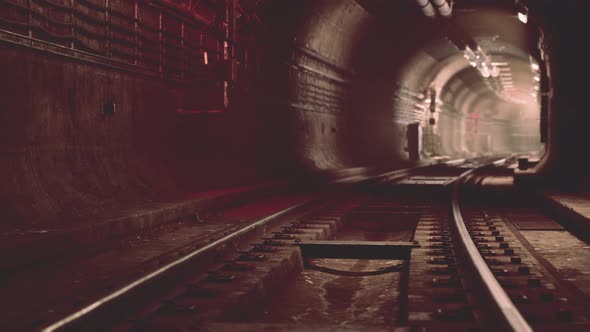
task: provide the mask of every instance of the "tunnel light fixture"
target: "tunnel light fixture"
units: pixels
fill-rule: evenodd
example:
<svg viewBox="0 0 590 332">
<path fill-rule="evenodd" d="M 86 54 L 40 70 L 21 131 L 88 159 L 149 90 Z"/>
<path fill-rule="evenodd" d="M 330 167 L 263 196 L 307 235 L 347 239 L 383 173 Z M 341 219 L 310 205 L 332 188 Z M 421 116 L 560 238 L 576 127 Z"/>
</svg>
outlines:
<svg viewBox="0 0 590 332">
<path fill-rule="evenodd" d="M 493 66 L 491 72 L 491 76 L 495 78 L 499 76 L 500 75 L 500 71 L 498 67 L 494 65 Z"/>
<path fill-rule="evenodd" d="M 528 9 L 521 1 L 517 0 L 516 3 L 516 10 L 518 19 L 524 24 L 527 24 L 528 22 Z"/>
<path fill-rule="evenodd" d="M 537 63 L 533 63 L 532 62 L 531 67 L 533 71 L 538 71 L 540 68 L 538 64 Z"/>
<path fill-rule="evenodd" d="M 539 82 L 540 82 L 540 77 L 541 76 L 537 75 L 535 76 L 534 77 L 534 81 Z"/>
<path fill-rule="evenodd" d="M 469 63 L 473 67 L 477 69 L 484 78 L 495 77 L 499 77 L 501 69 L 497 66 L 492 63 L 490 59 L 483 51 L 479 45 L 475 50 L 471 49 L 467 44 L 463 52 L 463 56 Z"/>
</svg>

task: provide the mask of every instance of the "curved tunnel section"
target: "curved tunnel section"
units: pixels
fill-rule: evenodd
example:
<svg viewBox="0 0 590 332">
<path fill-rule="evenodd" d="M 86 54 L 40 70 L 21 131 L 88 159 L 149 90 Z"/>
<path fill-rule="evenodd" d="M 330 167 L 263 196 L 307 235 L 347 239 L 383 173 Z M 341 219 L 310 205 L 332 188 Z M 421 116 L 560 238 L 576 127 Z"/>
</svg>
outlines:
<svg viewBox="0 0 590 332">
<path fill-rule="evenodd" d="M 530 56 L 517 48 L 527 45 L 514 45 L 501 41 L 502 36 L 491 27 L 485 27 L 488 31 L 477 38 L 477 51 L 473 52 L 469 45 L 460 45 L 447 38 L 431 42 L 412 58 L 398 79 L 406 85 L 395 92 L 399 102 L 395 105 L 396 110 L 414 110 L 415 117 L 409 120 L 420 124 L 423 129 L 423 154 L 427 157 L 439 156 L 443 155 L 453 157 L 483 154 L 540 153 L 542 149 L 540 142 L 540 119 L 539 86 L 540 76 L 531 66 L 536 63 L 531 60 Z M 493 24 L 501 24 L 506 15 L 496 14 L 500 16 Z M 461 22 L 462 18 L 458 16 L 457 21 Z"/>
<path fill-rule="evenodd" d="M 539 72 L 540 63 L 529 53 L 530 31 L 507 11 L 472 11 L 468 2 L 454 6 L 452 17 L 427 18 L 414 1 L 347 0 L 289 1 L 198 1 L 194 7 L 182 1 L 140 1 L 135 2 L 111 1 L 109 10 L 121 17 L 133 18 L 142 24 L 134 26 L 111 19 L 106 25 L 112 28 L 105 38 L 89 24 L 76 28 L 83 32 L 60 40 L 59 26 L 27 25 L 26 7 L 9 5 L 2 7 L 2 41 L 4 84 L 2 91 L 2 159 L 0 210 L 11 227 L 23 224 L 58 225 L 61 221 L 173 199 L 187 199 L 199 192 L 278 179 L 307 181 L 312 174 L 350 170 L 365 172 L 398 168 L 433 159 L 543 151 L 539 139 Z M 104 20 L 104 5 L 88 7 L 78 4 L 72 9 L 90 21 Z M 417 123 L 421 148 L 412 159 L 408 127 Z M 133 41 L 122 42 L 125 29 L 139 34 L 143 42 L 128 50 Z M 489 59 L 485 70 L 470 58 L 480 53 Z M 55 22 L 68 19 L 63 12 L 44 11 Z M 464 32 L 458 39 L 449 26 Z M 235 9 L 230 16 L 227 5 Z"/>
</svg>

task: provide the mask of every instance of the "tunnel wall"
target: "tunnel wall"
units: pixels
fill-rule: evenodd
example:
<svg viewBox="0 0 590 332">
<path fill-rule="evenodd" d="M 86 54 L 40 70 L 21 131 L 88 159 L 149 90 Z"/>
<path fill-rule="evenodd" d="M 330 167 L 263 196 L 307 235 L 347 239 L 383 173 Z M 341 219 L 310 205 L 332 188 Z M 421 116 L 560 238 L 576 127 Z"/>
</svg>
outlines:
<svg viewBox="0 0 590 332">
<path fill-rule="evenodd" d="M 33 225 L 48 227 L 73 221 L 81 222 L 94 216 L 166 201 L 190 198 L 196 192 L 236 186 L 264 180 L 275 176 L 268 172 L 267 138 L 260 134 L 264 116 L 248 93 L 256 95 L 257 52 L 251 52 L 246 62 L 244 47 L 236 44 L 226 60 L 216 32 L 203 27 L 203 23 L 176 10 L 147 1 L 111 1 L 67 2 L 57 7 L 47 2 L 18 1 L 0 6 L 0 68 L 2 75 L 0 94 L 0 202 L 0 228 L 27 227 Z M 226 74 L 231 60 L 243 64 L 236 73 L 243 79 L 239 81 Z M 224 103 L 223 82 L 231 79 L 231 104 Z M 115 112 L 103 113 L 103 105 L 115 103 Z"/>
<path fill-rule="evenodd" d="M 3 81 L 0 103 L 2 108 L 1 179 L 6 185 L 0 189 L 0 209 L 4 222 L 0 227 L 16 227 L 30 225 L 54 225 L 115 210 L 139 206 L 145 203 L 186 197 L 198 191 L 237 185 L 270 178 L 278 168 L 284 177 L 301 167 L 314 171 L 340 169 L 364 164 L 351 153 L 347 138 L 357 133 L 345 115 L 349 111 L 350 83 L 354 76 L 354 47 L 363 36 L 368 13 L 352 0 L 344 2 L 301 2 L 311 6 L 302 18 L 299 13 L 287 13 L 295 18 L 294 44 L 288 46 L 295 51 L 282 58 L 280 49 L 259 35 L 258 43 L 266 58 L 255 65 L 271 75 L 247 78 L 234 84 L 229 109 L 203 101 L 221 82 L 210 75 L 222 67 L 210 65 L 211 71 L 201 71 L 189 62 L 181 70 L 196 69 L 202 78 L 194 81 L 181 80 L 189 71 L 178 72 L 170 40 L 159 41 L 165 51 L 159 67 L 149 67 L 147 71 L 128 70 L 93 61 L 93 55 L 65 51 L 61 47 L 55 55 L 43 43 L 30 47 L 9 42 L 1 44 Z M 84 40 L 91 53 L 109 55 L 109 48 L 101 41 Z M 2 19 L 27 19 L 10 6 L 8 11 L 2 11 Z M 163 16 L 167 31 L 173 32 L 180 29 L 173 16 Z M 102 21 L 101 9 L 88 10 L 76 6 L 76 10 Z M 117 112 L 110 115 L 101 113 L 104 103 L 115 103 Z M 157 24 L 157 16 L 140 10 L 147 24 Z M 290 27 L 278 27 L 278 36 L 288 40 Z M 124 2 L 113 2 L 122 13 L 128 9 Z M 289 98 L 281 92 L 289 86 L 294 87 Z M 199 54 L 191 54 L 191 59 L 203 62 Z M 135 53 L 130 60 L 145 61 Z M 288 80 L 272 79 L 284 74 Z M 209 62 L 217 57 L 212 49 Z"/>
<path fill-rule="evenodd" d="M 562 187 L 579 186 L 587 186 L 590 180 L 590 156 L 587 151 L 588 132 L 587 128 L 590 121 L 590 115 L 588 107 L 587 77 L 590 77 L 590 64 L 587 60 L 590 56 L 590 47 L 585 40 L 585 34 L 590 28 L 588 17 L 587 4 L 582 1 L 556 2 L 547 1 L 542 8 L 536 7 L 540 16 L 537 17 L 546 32 L 546 62 L 551 83 L 549 107 L 549 131 L 548 152 L 545 159 L 539 168 L 539 181 Z"/>
<path fill-rule="evenodd" d="M 359 136 L 359 130 L 348 119 L 351 109 L 350 101 L 354 93 L 353 84 L 356 77 L 355 66 L 355 47 L 366 34 L 370 14 L 353 0 L 339 2 L 331 1 L 306 1 L 311 7 L 295 35 L 292 55 L 290 59 L 291 64 L 288 68 L 290 89 L 287 111 L 294 120 L 291 128 L 293 132 L 294 148 L 304 168 L 310 171 L 327 171 L 363 165 L 365 161 L 356 158 L 347 136 Z"/>
<path fill-rule="evenodd" d="M 3 226 L 13 226 L 28 223 L 49 225 L 64 222 L 73 217 L 99 214 L 107 210 L 136 206 L 142 203 L 181 198 L 198 191 L 247 183 L 264 177 L 255 157 L 259 141 L 256 135 L 247 134 L 255 131 L 256 112 L 244 102 L 240 113 L 229 111 L 221 114 L 180 116 L 176 113 L 202 86 L 189 86 L 127 72 L 114 70 L 21 47 L 0 44 L 2 81 L 0 96 L 0 159 L 0 212 Z M 103 103 L 116 103 L 116 112 L 110 116 L 102 113 Z M 238 170 L 234 167 L 237 162 L 242 166 Z"/>
</svg>

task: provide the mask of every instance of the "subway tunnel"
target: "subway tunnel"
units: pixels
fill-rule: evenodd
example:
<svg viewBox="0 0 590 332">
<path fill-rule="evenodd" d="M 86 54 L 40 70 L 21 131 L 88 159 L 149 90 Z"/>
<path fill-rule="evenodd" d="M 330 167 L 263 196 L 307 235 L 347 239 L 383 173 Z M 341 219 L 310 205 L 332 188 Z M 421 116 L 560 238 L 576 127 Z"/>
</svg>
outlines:
<svg viewBox="0 0 590 332">
<path fill-rule="evenodd" d="M 305 259 L 345 259 L 319 269 L 334 274 L 351 258 L 371 261 L 346 267 L 346 276 L 363 278 L 386 271 L 403 274 L 395 314 L 385 314 L 386 326 L 466 329 L 493 326 L 498 305 L 491 304 L 492 319 L 469 314 L 475 325 L 446 325 L 450 319 L 416 319 L 414 299 L 412 280 L 416 247 L 426 248 L 419 238 L 420 222 L 437 214 L 418 210 L 445 206 L 456 183 L 465 184 L 466 200 L 486 212 L 468 212 L 463 218 L 493 222 L 496 209 L 513 210 L 506 227 L 531 250 L 538 261 L 526 263 L 548 271 L 557 289 L 568 289 L 553 296 L 585 304 L 590 294 L 566 295 L 589 286 L 586 244 L 590 233 L 590 158 L 586 152 L 585 128 L 590 121 L 585 92 L 590 69 L 590 47 L 587 43 L 589 3 L 581 0 L 399 0 L 0 0 L 0 158 L 0 208 L 2 243 L 2 284 L 8 292 L 0 306 L 8 330 L 212 330 L 243 329 L 310 330 L 345 326 L 336 308 L 332 320 L 292 321 L 278 323 L 259 314 L 277 310 L 256 309 L 291 299 L 271 296 L 286 285 L 277 278 L 257 276 L 257 291 L 243 291 L 244 297 L 199 295 L 199 305 L 220 309 L 218 314 L 200 312 L 181 328 L 176 323 L 150 316 L 132 329 L 129 320 L 142 312 L 185 308 L 173 301 L 162 305 L 166 287 L 151 281 L 164 273 L 191 258 L 201 273 L 229 257 L 232 245 L 244 256 L 242 241 L 255 241 L 249 233 L 285 214 L 300 221 L 338 204 L 344 231 L 324 236 L 340 244 L 310 243 L 264 226 L 257 236 L 268 242 L 293 240 L 294 256 L 286 260 L 296 273 L 319 267 Z M 559 307 L 556 320 L 585 330 L 586 315 Z M 323 300 L 354 305 L 377 290 L 362 287 L 356 293 Z M 564 326 L 545 322 L 519 307 L 527 324 L 556 331 Z M 130 309 L 126 324 L 110 314 L 143 302 L 160 303 L 147 309 Z M 361 319 L 349 325 L 350 330 L 382 327 Z M 403 261 L 398 269 L 379 265 L 376 258 Z M 349 281 L 321 289 L 328 297 L 332 289 L 351 288 Z M 138 301 L 126 293 L 137 288 L 148 289 Z M 501 329 L 528 330 L 510 320 Z M 206 277 L 223 283 L 227 275 L 216 272 Z M 358 265 L 381 268 L 369 273 L 355 270 Z M 404 253 L 402 257 L 383 253 L 391 247 Z M 464 323 L 465 315 L 454 315 L 449 321 Z M 573 261 L 566 268 L 555 261 Z M 477 199 L 491 203 L 482 209 Z"/>
</svg>

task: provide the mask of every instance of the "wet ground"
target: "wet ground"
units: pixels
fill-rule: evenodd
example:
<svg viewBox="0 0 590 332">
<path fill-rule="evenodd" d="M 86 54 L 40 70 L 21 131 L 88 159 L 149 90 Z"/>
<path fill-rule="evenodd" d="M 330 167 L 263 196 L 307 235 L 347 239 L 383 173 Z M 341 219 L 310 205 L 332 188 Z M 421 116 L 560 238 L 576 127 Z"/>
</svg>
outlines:
<svg viewBox="0 0 590 332">
<path fill-rule="evenodd" d="M 395 260 L 324 259 L 312 260 L 313 269 L 307 268 L 286 282 L 284 289 L 267 302 L 257 317 L 250 317 L 249 321 L 261 323 L 283 323 L 307 326 L 328 325 L 346 327 L 358 326 L 377 327 L 393 327 L 397 319 L 399 310 L 400 282 L 403 261 Z M 382 232 L 382 227 L 366 227 L 362 224 L 353 224 L 340 231 L 334 240 L 397 241 L 412 241 L 414 230 L 410 229 Z"/>
</svg>

